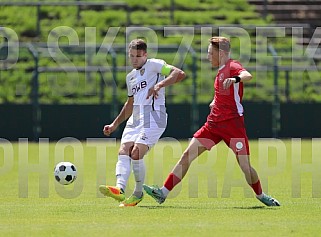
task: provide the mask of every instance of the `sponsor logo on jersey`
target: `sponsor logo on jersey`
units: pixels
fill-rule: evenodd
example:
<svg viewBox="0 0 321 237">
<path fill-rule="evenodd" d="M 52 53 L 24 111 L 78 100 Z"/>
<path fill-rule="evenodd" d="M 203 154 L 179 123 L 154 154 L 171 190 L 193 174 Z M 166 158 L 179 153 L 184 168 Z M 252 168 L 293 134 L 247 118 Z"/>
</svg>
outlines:
<svg viewBox="0 0 321 237">
<path fill-rule="evenodd" d="M 141 81 L 139 82 L 135 85 L 133 85 L 132 90 L 132 94 L 134 95 L 140 91 L 142 89 L 143 89 L 147 87 L 147 81 Z"/>
</svg>

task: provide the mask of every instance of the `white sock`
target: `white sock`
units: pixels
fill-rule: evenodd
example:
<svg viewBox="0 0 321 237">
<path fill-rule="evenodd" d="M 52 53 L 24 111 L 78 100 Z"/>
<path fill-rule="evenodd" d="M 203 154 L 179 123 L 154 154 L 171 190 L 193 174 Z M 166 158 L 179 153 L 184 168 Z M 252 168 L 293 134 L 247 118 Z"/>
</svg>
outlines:
<svg viewBox="0 0 321 237">
<path fill-rule="evenodd" d="M 163 186 L 161 189 L 161 190 L 165 197 L 167 197 L 170 191 L 165 187 Z"/>
<path fill-rule="evenodd" d="M 264 195 L 263 191 L 260 195 L 256 195 L 256 196 L 258 199 L 262 199 Z"/>
<path fill-rule="evenodd" d="M 133 167 L 133 171 L 135 178 L 136 183 L 135 187 L 134 192 L 133 194 L 137 197 L 141 197 L 143 190 L 143 186 L 145 178 L 145 167 L 144 160 L 142 159 L 138 160 L 132 160 Z"/>
<path fill-rule="evenodd" d="M 118 161 L 116 165 L 116 180 L 117 178 L 116 185 L 117 187 L 123 189 L 121 190 L 125 191 L 130 174 L 131 170 L 131 159 L 129 156 L 125 155 L 118 155 Z"/>
</svg>

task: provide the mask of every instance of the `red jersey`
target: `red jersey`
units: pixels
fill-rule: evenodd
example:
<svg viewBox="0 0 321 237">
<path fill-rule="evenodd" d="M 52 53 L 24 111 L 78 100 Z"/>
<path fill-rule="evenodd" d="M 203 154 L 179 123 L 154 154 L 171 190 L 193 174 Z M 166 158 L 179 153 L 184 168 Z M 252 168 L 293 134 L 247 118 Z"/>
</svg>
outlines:
<svg viewBox="0 0 321 237">
<path fill-rule="evenodd" d="M 246 70 L 239 62 L 235 60 L 229 59 L 226 64 L 219 68 L 218 72 L 215 79 L 214 86 L 215 91 L 214 100 L 214 104 L 209 115 L 208 116 L 207 121 L 218 122 L 241 116 L 243 116 L 243 107 L 241 103 L 243 95 L 243 82 L 237 83 L 233 83 L 228 89 L 223 89 L 223 83 L 225 79 L 233 77 L 238 76 L 241 72 Z"/>
</svg>

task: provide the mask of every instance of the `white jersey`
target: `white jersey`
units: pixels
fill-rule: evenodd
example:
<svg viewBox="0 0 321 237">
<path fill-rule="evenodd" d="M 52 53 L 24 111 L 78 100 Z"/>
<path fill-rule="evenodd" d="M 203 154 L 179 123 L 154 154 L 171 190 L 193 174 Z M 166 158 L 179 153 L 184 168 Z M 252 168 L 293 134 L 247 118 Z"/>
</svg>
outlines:
<svg viewBox="0 0 321 237">
<path fill-rule="evenodd" d="M 128 91 L 128 96 L 134 96 L 134 102 L 133 113 L 128 121 L 127 125 L 132 125 L 134 122 L 134 126 L 145 124 L 144 126 L 154 126 L 154 122 L 161 123 L 157 126 L 166 126 L 167 117 L 165 105 L 165 88 L 161 88 L 158 92 L 158 96 L 156 100 L 152 95 L 147 100 L 146 98 L 148 94 L 148 90 L 152 87 L 157 83 L 165 79 L 165 76 L 161 74 L 161 71 L 166 62 L 162 60 L 158 59 L 148 59 L 144 65 L 139 69 L 134 69 L 127 75 L 126 80 L 127 87 Z"/>
</svg>

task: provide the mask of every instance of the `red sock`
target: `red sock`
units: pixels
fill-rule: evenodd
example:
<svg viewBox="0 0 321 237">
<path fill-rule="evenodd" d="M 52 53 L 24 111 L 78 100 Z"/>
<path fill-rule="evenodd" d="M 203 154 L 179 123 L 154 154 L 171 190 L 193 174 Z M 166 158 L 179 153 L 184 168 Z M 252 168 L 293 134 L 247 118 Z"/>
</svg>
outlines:
<svg viewBox="0 0 321 237">
<path fill-rule="evenodd" d="M 262 189 L 261 184 L 259 179 L 256 183 L 250 185 L 256 194 L 257 195 L 263 194 L 262 193 Z"/>
<path fill-rule="evenodd" d="M 164 187 L 168 189 L 170 191 L 182 180 L 180 179 L 172 173 L 170 173 L 167 178 L 164 184 Z"/>
</svg>

